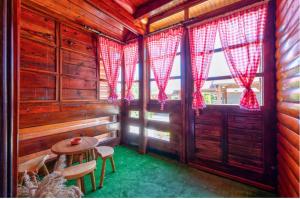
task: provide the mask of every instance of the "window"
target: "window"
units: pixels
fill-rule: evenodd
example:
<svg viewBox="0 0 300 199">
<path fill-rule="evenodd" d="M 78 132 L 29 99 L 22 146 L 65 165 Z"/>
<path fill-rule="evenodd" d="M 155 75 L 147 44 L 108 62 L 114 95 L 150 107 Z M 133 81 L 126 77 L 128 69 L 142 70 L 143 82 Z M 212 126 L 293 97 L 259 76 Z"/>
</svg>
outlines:
<svg viewBox="0 0 300 199">
<path fill-rule="evenodd" d="M 227 104 L 239 104 L 241 95 L 244 89 L 239 87 L 236 83 L 234 79 L 232 79 L 230 70 L 228 65 L 221 44 L 221 42 L 218 31 L 217 33 L 214 50 L 214 52 L 211 63 L 207 80 L 202 88 L 202 91 L 206 104 L 216 105 Z M 255 79 L 252 84 L 252 88 L 255 93 L 259 103 L 261 106 L 263 103 L 263 98 L 262 96 L 263 92 L 262 90 L 263 80 L 262 63 L 259 68 Z"/>
<path fill-rule="evenodd" d="M 139 79 L 139 63 L 137 63 L 135 72 L 134 77 L 134 79 L 132 87 L 132 92 L 135 100 L 138 99 L 139 99 L 139 82 L 140 84 Z"/>
<path fill-rule="evenodd" d="M 104 67 L 103 62 L 101 59 L 99 64 L 100 66 L 99 74 L 100 73 L 99 75 L 100 79 L 99 88 L 100 86 L 99 93 L 99 98 L 102 100 L 107 100 L 107 99 L 109 95 L 109 87 L 107 81 L 106 74 L 105 76 L 105 71 Z"/>
<path fill-rule="evenodd" d="M 167 113 L 163 113 L 151 112 L 147 112 L 147 119 L 150 120 L 164 122 L 170 122 L 169 114 Z"/>
<path fill-rule="evenodd" d="M 132 87 L 132 91 L 134 98 L 134 100 L 139 99 L 139 64 L 137 64 L 134 76 L 134 81 Z M 122 72 L 122 68 L 120 68 L 118 80 L 117 89 L 118 99 L 122 98 L 121 97 L 122 84 L 121 80 Z"/>
<path fill-rule="evenodd" d="M 169 142 L 170 140 L 170 132 L 166 132 L 150 129 L 147 128 L 145 129 L 148 136 L 148 137 L 157 139 L 167 141 Z"/>
<path fill-rule="evenodd" d="M 129 125 L 129 130 L 127 131 L 131 134 L 137 134 L 138 135 L 140 131 L 140 127 L 131 125 Z"/>
<path fill-rule="evenodd" d="M 130 111 L 129 113 L 129 117 L 132 118 L 138 119 L 139 117 L 139 111 Z"/>
<path fill-rule="evenodd" d="M 168 97 L 168 100 L 180 100 L 181 98 L 181 48 L 179 44 L 177 51 L 172 68 L 172 69 L 168 83 L 165 91 Z M 159 91 L 157 85 L 155 81 L 154 76 L 152 69 L 150 69 L 151 73 L 150 71 L 150 99 L 155 100 L 157 100 Z"/>
</svg>

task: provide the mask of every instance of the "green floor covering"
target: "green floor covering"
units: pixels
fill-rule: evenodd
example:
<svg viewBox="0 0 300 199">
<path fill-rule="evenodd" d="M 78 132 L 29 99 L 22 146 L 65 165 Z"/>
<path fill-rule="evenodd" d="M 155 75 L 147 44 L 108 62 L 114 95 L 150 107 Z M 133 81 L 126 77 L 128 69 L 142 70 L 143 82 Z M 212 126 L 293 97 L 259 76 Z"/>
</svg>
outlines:
<svg viewBox="0 0 300 199">
<path fill-rule="evenodd" d="M 86 175 L 85 180 L 86 193 L 84 197 L 90 197 L 105 198 L 110 197 L 114 198 L 121 197 L 127 198 L 128 197 L 210 197 L 276 197 L 274 194 L 249 186 L 227 179 L 207 173 L 196 170 L 178 162 L 178 161 L 152 154 L 142 155 L 136 152 L 136 150 L 122 146 L 115 147 L 114 157 L 117 171 L 113 174 L 109 160 L 107 163 L 106 174 L 104 182 L 104 187 L 101 189 L 98 188 L 100 178 L 101 166 L 102 162 L 100 158 L 97 163 L 96 178 L 97 190 L 92 192 L 90 177 Z M 75 181 L 71 181 L 67 184 L 75 184 Z"/>
</svg>

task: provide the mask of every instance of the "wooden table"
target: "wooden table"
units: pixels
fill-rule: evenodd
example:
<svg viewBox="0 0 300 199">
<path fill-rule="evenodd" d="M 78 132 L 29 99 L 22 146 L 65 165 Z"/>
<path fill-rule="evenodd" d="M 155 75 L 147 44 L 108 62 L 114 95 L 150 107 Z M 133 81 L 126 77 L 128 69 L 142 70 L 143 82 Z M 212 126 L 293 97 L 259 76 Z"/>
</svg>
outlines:
<svg viewBox="0 0 300 199">
<path fill-rule="evenodd" d="M 72 164 L 73 160 L 73 155 L 79 155 L 79 162 L 82 163 L 83 159 L 83 154 L 89 153 L 92 151 L 91 155 L 93 160 L 95 158 L 93 149 L 97 146 L 98 142 L 98 139 L 93 137 L 81 137 L 82 141 L 80 144 L 76 145 L 71 145 L 70 140 L 72 139 L 69 139 L 63 140 L 59 142 L 52 146 L 51 151 L 56 154 L 60 156 L 61 155 L 65 155 L 69 156 L 68 163 L 67 161 L 67 166 L 69 166 Z"/>
</svg>

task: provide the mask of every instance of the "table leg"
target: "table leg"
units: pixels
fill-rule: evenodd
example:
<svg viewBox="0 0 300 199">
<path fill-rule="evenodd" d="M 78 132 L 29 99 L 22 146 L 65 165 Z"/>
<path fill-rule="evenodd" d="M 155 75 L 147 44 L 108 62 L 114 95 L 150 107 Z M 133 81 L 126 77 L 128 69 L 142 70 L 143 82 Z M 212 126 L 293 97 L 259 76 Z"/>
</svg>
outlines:
<svg viewBox="0 0 300 199">
<path fill-rule="evenodd" d="M 73 155 L 69 155 L 67 161 L 67 166 L 70 167 L 72 165 L 73 161 Z"/>
<path fill-rule="evenodd" d="M 81 183 L 81 179 L 79 178 L 75 181 L 77 181 L 77 185 L 80 190 L 81 192 L 82 190 Z"/>
<path fill-rule="evenodd" d="M 93 170 L 90 175 L 92 185 L 93 191 L 96 191 L 96 188 L 95 175 Z"/>
<path fill-rule="evenodd" d="M 81 165 L 83 162 L 83 154 L 80 154 L 79 157 L 79 161 Z"/>
<path fill-rule="evenodd" d="M 96 160 L 95 153 L 95 149 L 91 149 L 91 154 L 92 160 Z"/>
<path fill-rule="evenodd" d="M 85 188 L 84 181 L 84 177 L 82 177 L 80 178 L 81 184 L 82 192 L 85 193 Z"/>
</svg>

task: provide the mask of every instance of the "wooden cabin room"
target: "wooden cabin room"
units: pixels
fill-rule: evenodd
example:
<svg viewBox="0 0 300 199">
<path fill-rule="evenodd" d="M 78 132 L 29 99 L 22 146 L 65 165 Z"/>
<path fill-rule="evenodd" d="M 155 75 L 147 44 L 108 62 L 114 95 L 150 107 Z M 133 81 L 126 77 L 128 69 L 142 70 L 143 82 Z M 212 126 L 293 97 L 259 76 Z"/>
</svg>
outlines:
<svg viewBox="0 0 300 199">
<path fill-rule="evenodd" d="M 300 49 L 300 1 L 296 0 L 13 0 L 1 0 L 0 7 L 2 12 L 1 25 L 1 117 L 0 124 L 2 135 L 0 139 L 0 197 L 33 197 L 140 198 L 203 198 L 300 197 L 299 153 Z"/>
</svg>

